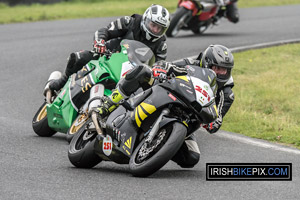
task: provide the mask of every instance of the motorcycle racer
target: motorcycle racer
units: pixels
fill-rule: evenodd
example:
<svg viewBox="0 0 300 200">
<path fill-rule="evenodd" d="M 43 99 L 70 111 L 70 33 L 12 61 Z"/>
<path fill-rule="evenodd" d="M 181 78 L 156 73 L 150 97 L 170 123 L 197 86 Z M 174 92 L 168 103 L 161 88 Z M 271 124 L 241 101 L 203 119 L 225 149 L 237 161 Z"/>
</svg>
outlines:
<svg viewBox="0 0 300 200">
<path fill-rule="evenodd" d="M 218 12 L 216 15 L 215 20 L 214 18 L 214 23 L 217 23 L 218 19 L 222 17 L 226 17 L 229 21 L 233 23 L 237 23 L 239 20 L 239 14 L 238 10 L 237 3 L 238 0 L 222 0 L 224 1 L 219 1 L 221 5 L 222 3 L 223 5 L 223 6 Z"/>
<path fill-rule="evenodd" d="M 160 61 L 154 64 L 151 72 L 149 68 L 144 66 L 140 66 L 131 70 L 130 72 L 126 74 L 125 78 L 121 79 L 116 89 L 111 96 L 105 98 L 104 103 L 99 107 L 94 109 L 103 119 L 107 116 L 125 99 L 126 99 L 142 85 L 150 80 L 151 75 L 163 79 L 172 74 L 178 75 L 193 74 L 193 68 L 191 65 L 198 66 L 211 70 L 205 73 L 212 73 L 216 75 L 216 81 L 218 88 L 212 85 L 212 88 L 215 89 L 216 95 L 216 103 L 218 106 L 218 118 L 210 123 L 202 125 L 209 133 L 215 133 L 221 127 L 223 118 L 234 101 L 234 95 L 232 88 L 234 85 L 231 73 L 234 63 L 234 58 L 229 49 L 221 45 L 211 45 L 194 60 L 190 59 L 182 59 L 184 60 L 173 63 L 164 61 Z M 200 159 L 200 152 L 194 133 L 186 138 L 185 142 L 172 160 L 182 167 L 185 168 L 190 168 L 197 164 Z M 194 124 L 192 128 L 193 132 L 199 128 L 199 124 Z"/>
<path fill-rule="evenodd" d="M 49 89 L 52 91 L 61 89 L 67 81 L 69 76 L 78 71 L 92 59 L 98 59 L 99 54 L 103 54 L 108 49 L 112 51 L 120 51 L 120 44 L 121 40 L 126 39 L 136 40 L 141 42 L 148 46 L 154 53 L 156 57 L 156 61 L 165 60 L 167 55 L 167 47 L 165 33 L 170 23 L 170 16 L 167 9 L 159 5 L 152 5 L 144 12 L 143 16 L 134 13 L 132 16 L 124 16 L 110 23 L 107 27 L 101 28 L 95 32 L 94 36 L 93 51 L 88 50 L 71 53 L 68 60 L 64 75 L 60 79 L 54 80 L 49 84 Z"/>
<path fill-rule="evenodd" d="M 206 130 L 210 133 L 214 133 L 218 131 L 222 124 L 224 116 L 225 116 L 234 101 L 234 94 L 232 90 L 234 86 L 233 78 L 232 78 L 231 74 L 234 64 L 234 60 L 233 56 L 231 52 L 227 47 L 220 45 L 210 45 L 205 51 L 200 53 L 198 57 L 194 60 L 189 58 L 186 58 L 181 61 L 172 64 L 180 66 L 184 66 L 193 65 L 197 65 L 204 68 L 208 68 L 213 70 L 217 75 L 217 81 L 218 89 L 216 95 L 216 103 L 218 107 L 218 117 L 213 123 L 203 125 Z"/>
<path fill-rule="evenodd" d="M 189 74 L 193 73 L 192 67 L 189 65 L 196 66 L 194 65 L 204 68 L 212 69 L 216 73 L 217 77 L 216 81 L 218 86 L 216 93 L 216 101 L 218 112 L 218 117 L 212 122 L 208 124 L 199 124 L 204 128 L 211 134 L 217 132 L 220 128 L 222 124 L 224 116 L 225 116 L 234 101 L 234 94 L 232 90 L 234 84 L 231 72 L 233 68 L 234 64 L 234 60 L 233 56 L 231 52 L 227 47 L 220 45 L 210 45 L 205 51 L 200 53 L 199 55 L 195 60 L 187 58 L 183 59 L 183 61 L 179 61 L 174 63 L 177 67 L 186 68 Z M 192 167 L 198 163 L 200 159 L 200 152 L 194 133 L 187 138 L 186 138 L 185 142 L 180 149 L 173 158 L 172 160 L 182 167 Z"/>
</svg>

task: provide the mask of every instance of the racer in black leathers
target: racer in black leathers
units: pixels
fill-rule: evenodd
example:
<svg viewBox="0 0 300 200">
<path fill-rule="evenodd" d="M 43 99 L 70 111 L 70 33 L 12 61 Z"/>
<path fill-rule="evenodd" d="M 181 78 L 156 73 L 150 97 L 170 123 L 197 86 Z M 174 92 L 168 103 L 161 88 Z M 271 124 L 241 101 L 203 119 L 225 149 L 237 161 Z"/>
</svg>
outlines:
<svg viewBox="0 0 300 200">
<path fill-rule="evenodd" d="M 98 112 L 101 117 L 104 118 L 118 106 L 119 102 L 127 98 L 143 84 L 149 81 L 151 74 L 156 77 L 163 78 L 171 74 L 180 75 L 184 75 L 188 73 L 192 75 L 195 67 L 199 66 L 205 68 L 212 69 L 206 72 L 207 74 L 211 73 L 216 74 L 218 87 L 216 97 L 216 103 L 218 106 L 218 118 L 214 121 L 208 124 L 203 125 L 209 133 L 214 133 L 221 127 L 223 118 L 229 109 L 234 100 L 234 95 L 231 89 L 234 85 L 231 75 L 231 70 L 233 67 L 234 62 L 233 57 L 229 49 L 221 45 L 210 45 L 204 52 L 200 54 L 196 60 L 188 59 L 184 59 L 181 61 L 171 63 L 164 61 L 156 62 L 152 67 L 152 73 L 148 67 L 140 66 L 129 71 L 124 78 L 120 80 L 119 84 L 110 97 L 105 98 L 104 104 L 92 110 Z M 191 168 L 199 162 L 200 158 L 200 152 L 194 133 L 187 137 L 184 143 L 180 149 L 172 159 L 174 161 L 183 168 Z M 198 129 L 200 125 L 198 124 L 193 124 L 192 132 Z M 226 73 L 219 73 L 221 67 Z"/>
<path fill-rule="evenodd" d="M 145 44 L 152 50 L 155 55 L 157 61 L 161 60 L 165 60 L 167 56 L 167 47 L 165 33 L 170 23 L 170 19 L 169 12 L 164 7 L 157 5 L 151 5 L 145 12 L 143 16 L 134 13 L 131 17 L 125 16 L 116 20 L 112 22 L 105 28 L 101 28 L 95 32 L 94 38 L 93 51 L 88 51 L 88 50 L 71 53 L 68 60 L 67 66 L 65 70 L 65 74 L 60 79 L 52 81 L 49 86 L 51 91 L 61 89 L 67 81 L 68 77 L 79 70 L 91 60 L 94 59 L 98 59 L 98 55 L 105 52 L 106 48 L 112 51 L 116 51 L 120 50 L 120 43 L 122 39 L 130 39 L 139 41 Z M 149 26 L 149 24 L 155 25 L 153 26 L 158 26 L 160 32 L 153 32 Z M 99 54 L 94 54 L 95 52 Z"/>
<path fill-rule="evenodd" d="M 188 73 L 193 73 L 193 66 L 198 66 L 212 69 L 216 72 L 217 76 L 217 80 L 218 88 L 216 94 L 216 102 L 218 110 L 218 117 L 215 121 L 208 124 L 203 124 L 199 125 L 204 128 L 210 133 L 214 133 L 218 131 L 222 125 L 223 119 L 226 114 L 234 101 L 234 94 L 232 90 L 234 86 L 233 77 L 232 79 L 231 73 L 234 63 L 233 55 L 231 53 L 229 49 L 221 45 L 210 45 L 204 52 L 199 54 L 199 55 L 195 60 L 188 58 L 183 59 L 182 61 L 174 62 L 177 67 L 184 67 L 188 69 Z M 194 134 L 188 137 L 186 141 L 183 145 L 178 153 L 174 156 L 173 161 L 177 162 L 180 166 L 185 167 L 192 167 L 197 164 L 200 159 L 200 151 L 198 146 Z M 225 74 L 218 74 L 218 70 L 214 66 L 222 67 L 220 68 L 226 69 L 227 73 Z"/>
<path fill-rule="evenodd" d="M 234 94 L 232 90 L 234 86 L 234 84 L 232 76 L 225 83 L 221 84 L 217 80 L 218 85 L 218 89 L 216 95 L 216 102 L 218 110 L 218 118 L 214 123 L 203 125 L 209 133 L 214 133 L 218 131 L 222 124 L 223 118 L 226 114 L 230 108 L 234 100 Z M 195 65 L 200 66 L 200 62 L 201 58 L 200 56 L 200 60 L 195 60 L 188 58 L 186 58 L 181 61 L 179 61 L 172 64 L 174 64 L 178 66 L 185 66 L 190 72 L 189 67 L 189 65 Z"/>
<path fill-rule="evenodd" d="M 221 8 L 216 15 L 213 23 L 217 23 L 218 20 L 222 17 L 226 17 L 230 22 L 235 23 L 239 22 L 239 14 L 238 10 L 237 3 L 238 0 L 230 0 L 231 2 L 231 3 Z"/>
</svg>

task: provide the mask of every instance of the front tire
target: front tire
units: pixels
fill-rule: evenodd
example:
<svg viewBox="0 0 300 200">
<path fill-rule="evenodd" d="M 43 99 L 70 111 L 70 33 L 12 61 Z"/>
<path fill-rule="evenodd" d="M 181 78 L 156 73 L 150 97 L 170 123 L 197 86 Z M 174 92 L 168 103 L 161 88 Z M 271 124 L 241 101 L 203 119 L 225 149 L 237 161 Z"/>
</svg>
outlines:
<svg viewBox="0 0 300 200">
<path fill-rule="evenodd" d="M 187 131 L 186 127 L 180 123 L 176 122 L 161 128 L 159 132 L 150 145 L 145 144 L 145 139 L 141 142 L 135 150 L 130 159 L 129 165 L 131 173 L 135 176 L 142 177 L 146 177 L 154 173 L 166 164 L 173 157 L 183 144 Z M 146 149 L 150 149 L 153 145 L 157 145 L 152 152 L 148 153 Z M 157 142 L 161 139 L 160 143 Z"/>
<path fill-rule="evenodd" d="M 71 141 L 69 148 L 68 155 L 68 157 L 70 161 L 75 167 L 80 168 L 91 168 L 95 166 L 103 160 L 94 152 L 94 145 L 97 134 L 96 132 L 90 132 L 86 129 L 86 125 L 93 122 L 90 118 L 81 127 Z"/>
<path fill-rule="evenodd" d="M 186 24 L 188 23 L 192 16 L 192 11 L 187 9 L 184 7 L 179 7 L 174 14 L 172 19 L 171 20 L 170 25 L 167 31 L 166 30 L 166 35 L 169 37 L 175 37 L 178 33 L 181 28 Z"/>
<path fill-rule="evenodd" d="M 194 34 L 203 34 L 203 32 L 207 30 L 209 26 L 210 25 L 204 25 L 200 27 L 198 27 L 196 26 L 192 28 L 191 29 Z"/>
<path fill-rule="evenodd" d="M 32 122 L 32 126 L 35 133 L 40 136 L 43 137 L 49 137 L 53 136 L 56 132 L 56 131 L 50 128 L 48 124 L 47 113 L 47 105 L 45 101 L 38 110 L 33 118 Z"/>
</svg>

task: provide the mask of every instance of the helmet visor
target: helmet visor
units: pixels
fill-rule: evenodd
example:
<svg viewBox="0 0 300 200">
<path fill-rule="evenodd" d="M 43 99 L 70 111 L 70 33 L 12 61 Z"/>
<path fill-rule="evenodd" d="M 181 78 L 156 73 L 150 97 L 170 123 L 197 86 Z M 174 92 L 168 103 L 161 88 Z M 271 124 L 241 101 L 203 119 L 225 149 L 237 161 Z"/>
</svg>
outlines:
<svg viewBox="0 0 300 200">
<path fill-rule="evenodd" d="M 211 68 L 216 74 L 218 79 L 224 80 L 228 80 L 230 78 L 231 74 L 231 69 L 223 67 L 213 65 Z"/>
<path fill-rule="evenodd" d="M 167 29 L 167 27 L 163 27 L 163 26 L 152 21 L 148 18 L 147 18 L 145 22 L 146 27 L 150 33 L 154 35 L 155 36 L 159 37 L 163 35 Z"/>
</svg>

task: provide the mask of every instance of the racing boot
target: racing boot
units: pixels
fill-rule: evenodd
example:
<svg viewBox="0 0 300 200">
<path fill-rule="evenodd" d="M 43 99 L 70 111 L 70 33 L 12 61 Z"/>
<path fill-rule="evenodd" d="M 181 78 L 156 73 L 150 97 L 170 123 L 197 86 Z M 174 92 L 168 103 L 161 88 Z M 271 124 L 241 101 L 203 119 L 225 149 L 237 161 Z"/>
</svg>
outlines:
<svg viewBox="0 0 300 200">
<path fill-rule="evenodd" d="M 54 80 L 51 81 L 49 85 L 49 89 L 52 91 L 59 91 L 66 83 L 68 79 L 69 78 L 65 75 L 64 74 L 61 78 Z"/>
<path fill-rule="evenodd" d="M 68 79 L 68 77 L 74 73 L 72 69 L 76 61 L 76 57 L 75 53 L 71 53 L 68 59 L 67 68 L 66 66 L 65 74 L 59 79 L 51 81 L 49 85 L 49 89 L 52 91 L 59 91 L 66 83 Z"/>
<path fill-rule="evenodd" d="M 121 92 L 119 88 L 116 88 L 110 96 L 106 97 L 104 97 L 103 104 L 98 107 L 94 109 L 93 110 L 97 112 L 100 116 L 102 119 L 108 116 L 111 112 L 115 110 L 124 99 L 129 98 Z"/>
</svg>

